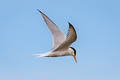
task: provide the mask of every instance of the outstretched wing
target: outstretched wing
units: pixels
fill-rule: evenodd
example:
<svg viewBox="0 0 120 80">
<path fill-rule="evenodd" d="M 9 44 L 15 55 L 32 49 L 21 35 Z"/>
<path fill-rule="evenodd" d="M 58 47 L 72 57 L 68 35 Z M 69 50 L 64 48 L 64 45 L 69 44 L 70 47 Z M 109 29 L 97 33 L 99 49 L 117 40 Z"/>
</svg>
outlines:
<svg viewBox="0 0 120 80">
<path fill-rule="evenodd" d="M 58 28 L 54 22 L 51 22 L 53 21 L 49 19 L 51 18 L 49 18 L 42 12 L 38 9 L 38 10 L 41 14 L 48 27 L 52 33 L 53 39 L 53 48 L 51 49 L 55 49 L 59 46 L 64 42 L 66 38 L 63 32 Z"/>
<path fill-rule="evenodd" d="M 69 27 L 67 35 L 67 39 L 56 49 L 55 48 L 55 52 L 57 50 L 61 50 L 68 49 L 73 42 L 76 41 L 77 37 L 76 31 L 75 30 L 72 24 L 70 23 L 69 22 Z"/>
</svg>

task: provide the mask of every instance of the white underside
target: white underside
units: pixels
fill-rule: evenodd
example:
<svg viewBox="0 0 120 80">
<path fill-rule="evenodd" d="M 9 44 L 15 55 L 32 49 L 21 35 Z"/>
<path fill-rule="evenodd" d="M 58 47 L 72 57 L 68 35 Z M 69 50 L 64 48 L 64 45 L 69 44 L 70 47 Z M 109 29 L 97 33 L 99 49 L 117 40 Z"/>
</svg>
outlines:
<svg viewBox="0 0 120 80">
<path fill-rule="evenodd" d="M 70 47 L 69 49 L 61 51 L 51 51 L 46 53 L 40 54 L 36 54 L 33 56 L 42 57 L 55 57 L 66 56 L 73 55 L 73 51 Z"/>
</svg>

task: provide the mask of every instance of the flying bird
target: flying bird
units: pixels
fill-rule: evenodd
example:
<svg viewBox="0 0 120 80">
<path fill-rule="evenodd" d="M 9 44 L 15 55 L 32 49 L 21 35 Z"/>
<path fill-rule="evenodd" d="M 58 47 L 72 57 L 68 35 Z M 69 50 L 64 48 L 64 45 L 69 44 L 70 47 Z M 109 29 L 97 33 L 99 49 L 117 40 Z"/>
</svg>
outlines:
<svg viewBox="0 0 120 80">
<path fill-rule="evenodd" d="M 75 40 L 76 42 L 77 36 L 76 32 L 72 24 L 68 22 L 69 26 L 68 33 L 67 34 L 67 38 L 65 35 L 57 26 L 51 19 L 38 9 L 37 10 L 39 11 L 47 25 L 52 34 L 53 40 L 53 46 L 51 50 L 49 52 L 41 54 L 35 54 L 36 56 L 41 57 L 54 57 L 69 56 L 73 56 L 75 61 L 76 62 L 77 62 L 76 55 L 76 50 L 72 47 L 69 46 L 72 44 Z"/>
</svg>

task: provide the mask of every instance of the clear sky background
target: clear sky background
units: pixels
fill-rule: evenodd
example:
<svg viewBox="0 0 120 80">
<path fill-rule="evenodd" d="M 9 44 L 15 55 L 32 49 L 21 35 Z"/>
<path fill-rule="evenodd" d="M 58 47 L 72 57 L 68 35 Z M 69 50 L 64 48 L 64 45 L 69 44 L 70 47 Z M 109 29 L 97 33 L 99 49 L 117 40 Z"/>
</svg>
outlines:
<svg viewBox="0 0 120 80">
<path fill-rule="evenodd" d="M 0 80 L 120 80 L 120 0 L 0 0 Z M 70 46 L 75 48 L 77 52 L 78 63 L 76 64 L 72 56 L 67 57 L 53 58 L 37 58 L 32 56 L 33 54 L 46 52 L 50 50 L 52 45 L 52 36 L 45 23 L 43 19 L 37 9 L 39 9 L 42 11 L 56 23 L 62 31 L 63 30 L 67 35 L 68 25 L 68 21 L 72 23 L 77 31 L 78 37 L 77 41 Z"/>
</svg>

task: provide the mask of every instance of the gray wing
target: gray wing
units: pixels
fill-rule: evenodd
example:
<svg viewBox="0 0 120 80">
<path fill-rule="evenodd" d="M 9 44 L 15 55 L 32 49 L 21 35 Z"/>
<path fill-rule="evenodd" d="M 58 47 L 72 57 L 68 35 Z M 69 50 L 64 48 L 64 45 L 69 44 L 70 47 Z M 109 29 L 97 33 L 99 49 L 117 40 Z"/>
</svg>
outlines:
<svg viewBox="0 0 120 80">
<path fill-rule="evenodd" d="M 38 9 L 38 10 L 41 14 L 48 27 L 52 33 L 53 39 L 53 48 L 51 49 L 55 49 L 59 46 L 64 42 L 66 38 L 63 32 L 58 28 L 54 22 L 51 21 L 53 20 L 51 20 L 42 12 Z"/>
<path fill-rule="evenodd" d="M 77 37 L 76 31 L 75 30 L 72 24 L 70 23 L 69 22 L 69 27 L 67 35 L 67 39 L 56 49 L 55 48 L 55 52 L 57 50 L 61 50 L 68 49 L 73 42 L 76 41 Z"/>
</svg>

